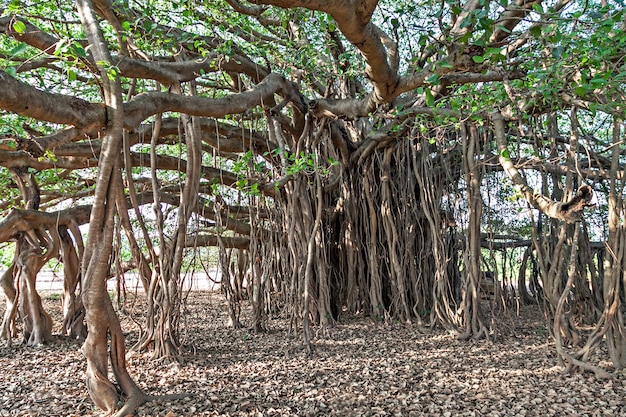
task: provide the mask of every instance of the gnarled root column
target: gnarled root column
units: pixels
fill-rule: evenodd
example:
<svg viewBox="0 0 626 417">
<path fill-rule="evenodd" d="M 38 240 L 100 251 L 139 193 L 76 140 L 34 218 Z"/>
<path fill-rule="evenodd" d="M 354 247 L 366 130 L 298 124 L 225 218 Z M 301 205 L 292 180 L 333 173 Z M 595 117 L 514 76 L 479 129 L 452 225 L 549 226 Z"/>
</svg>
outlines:
<svg viewBox="0 0 626 417">
<path fill-rule="evenodd" d="M 11 338 L 14 334 L 14 322 L 18 309 L 24 324 L 24 340 L 29 345 L 38 345 L 52 340 L 52 319 L 43 307 L 41 298 L 36 289 L 36 279 L 39 272 L 48 260 L 58 256 L 64 264 L 65 279 L 64 284 L 64 310 L 63 333 L 73 337 L 84 338 L 86 331 L 83 321 L 82 304 L 76 298 L 75 292 L 79 278 L 79 258 L 75 250 L 74 245 L 65 226 L 60 226 L 58 231 L 54 225 L 46 231 L 42 228 L 29 230 L 15 234 L 17 241 L 13 263 L 0 279 L 0 286 L 4 292 L 7 306 L 2 323 L 0 337 L 11 344 Z M 59 248 L 61 252 L 59 257 Z"/>
<path fill-rule="evenodd" d="M 622 122 L 616 120 L 613 131 L 613 146 L 610 177 L 610 190 L 608 198 L 609 206 L 608 213 L 609 235 L 607 243 L 607 256 L 604 262 L 604 269 L 602 297 L 604 301 L 603 311 L 594 329 L 588 337 L 585 344 L 575 352 L 567 352 L 561 345 L 557 338 L 557 350 L 566 367 L 563 372 L 571 372 L 577 368 L 589 370 L 595 373 L 597 378 L 609 378 L 610 374 L 598 366 L 589 363 L 589 359 L 594 351 L 599 347 L 602 341 L 606 341 L 609 356 L 615 369 L 620 370 L 626 367 L 626 328 L 622 311 L 620 294 L 623 290 L 624 281 L 624 271 L 626 271 L 626 255 L 624 251 L 626 244 L 626 229 L 624 225 L 624 205 L 622 195 L 624 184 L 622 180 L 618 180 L 617 175 L 621 153 L 619 145 L 622 137 L 621 128 Z M 571 274 L 563 294 L 568 294 L 572 286 L 573 274 Z M 559 307 L 563 308 L 561 304 L 566 300 L 562 295 Z M 555 337 L 560 336 L 555 329 Z"/>
<path fill-rule="evenodd" d="M 87 330 L 84 321 L 84 310 L 82 302 L 76 293 L 77 287 L 80 280 L 80 261 L 73 242 L 66 228 L 60 229 L 61 253 L 60 257 L 64 267 L 64 286 L 62 334 L 69 336 L 71 338 L 83 340 L 87 334 Z"/>
<path fill-rule="evenodd" d="M 0 339 L 7 341 L 7 345 L 10 346 L 12 337 L 15 335 L 15 317 L 17 310 L 17 304 L 18 290 L 14 285 L 16 270 L 16 256 L 13 262 L 0 278 L 0 287 L 3 291 L 5 296 L 6 308 L 0 330 Z"/>
<path fill-rule="evenodd" d="M 461 130 L 463 143 L 466 177 L 468 188 L 469 210 L 468 243 L 464 254 L 466 271 L 467 276 L 463 302 L 465 329 L 464 333 L 460 335 L 460 339 L 489 337 L 489 332 L 483 321 L 482 312 L 480 307 L 479 284 L 481 276 L 480 262 L 481 258 L 480 231 L 480 220 L 482 212 L 482 198 L 480 192 L 481 173 L 475 161 L 475 156 L 478 145 L 478 135 L 475 126 L 469 126 L 469 133 L 463 124 Z"/>
<path fill-rule="evenodd" d="M 91 290 L 85 292 L 82 297 L 85 307 L 87 323 L 91 325 L 82 350 L 87 359 L 86 384 L 91 398 L 98 407 L 110 414 L 114 412 L 118 406 L 119 395 L 116 387 L 108 379 L 108 369 L 109 353 L 107 339 L 110 334 L 111 340 L 111 366 L 116 380 L 128 398 L 123 406 L 116 415 L 125 416 L 146 400 L 145 394 L 137 386 L 127 373 L 125 358 L 125 348 L 123 334 L 109 297 L 106 291 L 97 291 L 94 287 L 100 287 L 100 285 L 90 286 Z"/>
<path fill-rule="evenodd" d="M 48 342 L 52 340 L 52 318 L 43 307 L 41 299 L 36 289 L 36 278 L 38 273 L 45 263 L 52 257 L 49 250 L 46 254 L 42 254 L 40 249 L 32 246 L 23 236 L 18 242 L 18 249 L 19 253 L 17 262 L 21 296 L 19 298 L 19 309 L 23 322 L 23 337 L 28 346 L 36 346 Z"/>
<path fill-rule="evenodd" d="M 251 249 L 257 245 L 256 253 L 280 253 L 280 260 L 264 271 L 274 280 L 281 280 L 280 287 L 289 305 L 293 324 L 302 319 L 318 326 L 318 335 L 326 333 L 342 311 L 364 314 L 381 321 L 392 319 L 418 323 L 430 316 L 429 325 L 443 324 L 451 328 L 460 323 L 457 305 L 458 266 L 456 253 L 458 249 L 449 221 L 443 222 L 441 211 L 448 184 L 457 182 L 460 174 L 457 151 L 450 151 L 442 157 L 431 158 L 437 145 L 416 131 L 415 137 L 396 142 L 386 142 L 350 167 L 344 162 L 335 163 L 325 172 L 321 169 L 296 172 L 283 193 L 276 194 L 283 218 L 273 219 L 275 237 L 251 239 Z M 297 153 L 311 166 L 323 166 L 329 160 L 343 160 L 329 138 L 318 132 L 322 140 L 308 142 L 304 138 Z M 319 227 L 314 229 L 318 208 L 322 209 Z"/>
</svg>

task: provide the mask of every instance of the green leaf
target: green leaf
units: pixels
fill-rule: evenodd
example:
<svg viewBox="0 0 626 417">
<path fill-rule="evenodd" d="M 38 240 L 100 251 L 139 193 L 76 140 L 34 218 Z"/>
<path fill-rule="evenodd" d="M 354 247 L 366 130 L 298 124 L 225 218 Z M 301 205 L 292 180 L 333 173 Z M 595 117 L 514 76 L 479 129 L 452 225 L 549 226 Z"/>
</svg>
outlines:
<svg viewBox="0 0 626 417">
<path fill-rule="evenodd" d="M 19 21 L 14 22 L 13 25 L 13 29 L 16 33 L 23 34 L 26 30 L 26 26 L 23 22 L 18 20 Z"/>
<path fill-rule="evenodd" d="M 500 154 L 503 158 L 508 159 L 509 159 L 510 155 L 509 151 L 507 150 L 509 149 L 505 149 L 501 151 Z"/>
<path fill-rule="evenodd" d="M 425 94 L 426 101 L 426 105 L 430 107 L 434 106 L 434 98 L 432 93 L 430 89 L 426 89 L 426 96 Z"/>
<path fill-rule="evenodd" d="M 16 67 L 14 66 L 10 66 L 5 69 L 5 72 L 9 75 L 13 77 L 15 77 L 17 73 L 16 72 Z"/>
<path fill-rule="evenodd" d="M 20 12 L 21 6 L 21 1 L 19 0 L 12 0 L 9 5 L 8 10 L 9 14 L 14 14 Z"/>
<path fill-rule="evenodd" d="M 44 156 L 38 158 L 38 159 L 40 162 L 44 160 L 45 159 L 47 159 L 53 162 L 57 162 L 57 159 L 53 152 L 50 150 L 46 150 Z"/>
<path fill-rule="evenodd" d="M 589 79 L 589 84 L 595 89 L 600 88 L 606 85 L 607 81 L 598 74 L 597 74 L 590 81 Z"/>
<path fill-rule="evenodd" d="M 425 81 L 427 83 L 431 85 L 439 85 L 440 82 L 439 77 L 437 74 L 432 74 L 432 75 L 428 77 Z"/>
<path fill-rule="evenodd" d="M 564 50 L 563 46 L 555 46 L 552 51 L 552 55 L 554 59 L 560 59 L 564 51 Z"/>
<path fill-rule="evenodd" d="M 63 51 L 66 49 L 66 39 L 61 39 L 56 43 L 54 52 L 52 53 L 56 56 L 61 56 Z"/>
<path fill-rule="evenodd" d="M 587 88 L 586 88 L 583 86 L 579 86 L 575 88 L 575 92 L 578 96 L 583 97 L 585 96 L 587 92 Z"/>
<path fill-rule="evenodd" d="M 530 28 L 530 32 L 532 36 L 536 38 L 540 38 L 542 35 L 542 30 L 541 26 L 536 25 L 538 26 L 533 26 Z"/>
<path fill-rule="evenodd" d="M 467 31 L 464 35 L 457 40 L 458 43 L 463 44 L 470 40 L 472 36 L 472 31 Z"/>
<path fill-rule="evenodd" d="M 25 51 L 27 48 L 26 44 L 22 43 L 20 43 L 20 44 L 13 48 L 9 53 L 11 57 L 17 56 L 18 55 Z"/>
<path fill-rule="evenodd" d="M 484 62 L 485 61 L 485 57 L 484 56 L 480 56 L 476 55 L 477 56 L 472 56 L 472 59 L 474 62 L 479 64 Z"/>
<path fill-rule="evenodd" d="M 109 66 L 111 67 L 107 68 L 107 76 L 109 80 L 114 81 L 120 72 L 118 67 L 116 66 Z"/>
<path fill-rule="evenodd" d="M 485 9 L 481 8 L 482 9 L 476 9 L 472 11 L 472 13 L 475 17 L 479 19 L 483 18 L 487 15 L 487 11 Z"/>
<path fill-rule="evenodd" d="M 76 55 L 80 57 L 86 58 L 87 56 L 85 49 L 82 46 L 82 45 L 77 42 L 73 42 L 72 44 L 72 48 Z"/>
</svg>

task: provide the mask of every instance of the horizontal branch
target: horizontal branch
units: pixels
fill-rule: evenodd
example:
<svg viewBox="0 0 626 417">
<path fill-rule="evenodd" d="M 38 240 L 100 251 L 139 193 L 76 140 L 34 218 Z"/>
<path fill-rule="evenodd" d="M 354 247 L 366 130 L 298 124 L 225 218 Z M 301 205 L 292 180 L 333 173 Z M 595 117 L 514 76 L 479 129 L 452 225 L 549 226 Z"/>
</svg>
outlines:
<svg viewBox="0 0 626 417">
<path fill-rule="evenodd" d="M 152 92 L 139 94 L 125 104 L 126 124 L 132 128 L 139 126 L 142 121 L 155 114 L 169 112 L 179 112 L 193 116 L 214 117 L 222 117 L 229 114 L 240 114 L 258 105 L 262 105 L 269 102 L 273 95 L 280 92 L 304 112 L 305 107 L 295 85 L 288 81 L 281 75 L 277 73 L 271 73 L 251 90 L 214 99 L 198 96 L 182 96 L 178 94 Z"/>
<path fill-rule="evenodd" d="M 26 233 L 41 228 L 49 229 L 61 226 L 69 226 L 74 223 L 79 225 L 88 223 L 91 210 L 91 206 L 84 205 L 54 212 L 45 212 L 34 210 L 11 209 L 8 215 L 0 221 L 0 242 L 11 241 L 18 233 Z"/>
<path fill-rule="evenodd" d="M 89 222 L 92 205 L 83 205 L 58 211 L 48 212 L 33 210 L 11 209 L 6 217 L 0 220 L 0 243 L 12 240 L 20 233 L 28 233 L 38 229 L 50 229 L 61 226 L 68 226 L 72 224 L 83 225 Z M 231 218 L 227 212 L 220 213 L 222 227 L 244 236 L 240 237 L 230 237 L 231 242 L 238 247 L 245 246 L 251 230 L 249 224 Z M 199 198 L 198 204 L 194 208 L 194 212 L 206 219 L 215 220 L 215 212 L 212 203 L 205 199 Z M 179 195 L 167 193 L 160 193 L 161 202 L 176 207 L 179 203 Z M 139 205 L 153 204 L 153 192 L 145 192 L 138 194 Z M 209 234 L 204 236 L 200 242 L 199 246 L 217 246 L 217 242 L 212 240 Z M 130 202 L 127 201 L 128 209 L 131 209 Z"/>
<path fill-rule="evenodd" d="M 79 128 L 102 127 L 106 121 L 104 104 L 95 104 L 79 98 L 39 90 L 12 77 L 4 71 L 0 70 L 0 109 L 25 116 L 31 117 L 37 120 L 69 125 Z"/>
<path fill-rule="evenodd" d="M 213 246 L 219 246 L 219 242 L 220 238 L 226 248 L 249 249 L 250 239 L 246 237 L 219 237 L 215 235 L 198 234 L 196 235 L 187 236 L 185 243 L 186 248 Z"/>
<path fill-rule="evenodd" d="M 456 72 L 450 73 L 449 69 L 443 68 L 438 71 L 425 70 L 417 74 L 401 77 L 399 83 L 394 91 L 394 96 L 428 85 L 426 80 L 433 75 L 439 75 L 439 80 L 449 85 L 458 85 L 476 83 L 494 82 L 524 78 L 526 74 L 521 71 L 487 71 L 483 73 Z M 376 103 L 371 94 L 361 99 L 318 99 L 309 101 L 309 108 L 318 117 L 341 117 L 353 120 L 360 117 L 366 117 L 375 109 Z M 443 109 L 434 109 L 423 108 L 416 113 L 425 114 L 441 114 L 452 115 L 451 111 Z"/>
<path fill-rule="evenodd" d="M 497 250 L 504 250 L 524 247 L 528 248 L 534 245 L 533 241 L 529 239 L 524 239 L 511 236 L 511 237 L 504 239 L 500 239 L 497 237 L 492 237 L 488 233 L 481 234 L 481 239 L 480 243 L 482 248 Z M 606 246 L 606 242 L 602 241 L 590 241 L 589 244 L 592 250 L 603 250 Z"/>
<path fill-rule="evenodd" d="M 221 222 L 222 226 L 225 228 L 241 235 L 247 236 L 251 233 L 251 228 L 249 224 L 241 221 L 236 220 L 230 217 L 227 212 L 220 212 Z M 200 197 L 198 197 L 198 201 L 194 208 L 192 207 L 193 212 L 206 219 L 215 221 L 216 217 L 213 203 L 210 201 Z M 160 202 L 166 204 L 173 206 L 178 206 L 180 202 L 180 196 L 176 194 L 161 192 L 159 194 Z M 154 200 L 152 191 L 137 194 L 138 205 L 152 204 Z"/>
<path fill-rule="evenodd" d="M 307 105 L 302 101 L 296 85 L 288 81 L 282 75 L 272 73 L 250 90 L 215 99 L 197 96 L 193 97 L 167 93 L 143 93 L 135 97 L 125 104 L 126 128 L 131 129 L 138 127 L 143 120 L 158 113 L 178 112 L 196 116 L 213 117 L 222 117 L 226 115 L 242 113 L 257 105 L 272 102 L 273 93 L 281 93 L 296 105 L 305 114 Z M 74 126 L 82 130 L 105 127 L 106 109 L 103 103 L 92 103 L 75 97 L 41 91 L 12 77 L 5 72 L 0 70 L 0 109 L 44 121 Z"/>
<path fill-rule="evenodd" d="M 438 75 L 440 81 L 445 82 L 450 85 L 458 85 L 489 82 L 496 82 L 506 80 L 523 79 L 526 75 L 524 72 L 516 70 L 512 71 L 501 70 L 472 73 L 470 72 L 452 72 L 444 67 L 436 70 L 426 69 L 418 73 L 408 76 L 401 77 L 398 87 L 396 91 L 398 95 L 426 85 L 426 80 L 434 75 Z"/>
</svg>

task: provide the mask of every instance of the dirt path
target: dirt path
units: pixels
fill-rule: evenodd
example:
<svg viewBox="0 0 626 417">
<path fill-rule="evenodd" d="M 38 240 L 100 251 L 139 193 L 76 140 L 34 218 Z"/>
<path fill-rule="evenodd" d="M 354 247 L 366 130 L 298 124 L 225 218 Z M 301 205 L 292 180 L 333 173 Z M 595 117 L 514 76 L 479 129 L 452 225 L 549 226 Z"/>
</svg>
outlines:
<svg viewBox="0 0 626 417">
<path fill-rule="evenodd" d="M 211 270 L 208 275 L 205 273 L 195 273 L 185 275 L 185 290 L 193 289 L 194 290 L 215 290 L 220 287 L 217 283 L 221 278 L 221 273 L 217 270 Z M 59 293 L 63 291 L 63 274 L 49 271 L 40 271 L 37 277 L 36 286 L 38 291 L 46 293 Z M 127 289 L 133 291 L 141 286 L 136 273 L 129 272 L 125 274 L 126 285 Z M 116 278 L 111 278 L 107 283 L 109 290 L 114 291 L 116 284 Z M 0 276 L 6 271 L 0 270 Z"/>
<path fill-rule="evenodd" d="M 455 335 L 441 330 L 422 332 L 414 326 L 376 324 L 360 317 L 346 317 L 332 330 L 330 339 L 316 339 L 314 356 L 307 358 L 299 347 L 299 337 L 288 335 L 286 318 L 270 320 L 271 332 L 256 335 L 245 329 L 237 330 L 227 329 L 222 297 L 217 293 L 193 291 L 189 299 L 185 338 L 186 352 L 180 365 L 151 361 L 146 354 L 128 353 L 129 369 L 142 388 L 151 394 L 190 393 L 183 401 L 151 402 L 140 408 L 137 416 L 521 416 L 626 416 L 626 373 L 617 372 L 611 381 L 596 381 L 592 374 L 561 376 L 555 365 L 554 348 L 538 315 L 527 308 L 516 323 L 518 337 L 495 342 L 457 342 Z M 85 364 L 76 341 L 59 340 L 52 345 L 40 348 L 0 347 L 0 416 L 99 416 L 85 390 L 83 380 Z M 58 324 L 60 317 L 60 300 L 49 294 L 44 300 Z M 122 318 L 130 346 L 139 333 L 130 320 Z M 132 296 L 126 311 L 140 312 L 142 302 L 132 303 Z"/>
</svg>

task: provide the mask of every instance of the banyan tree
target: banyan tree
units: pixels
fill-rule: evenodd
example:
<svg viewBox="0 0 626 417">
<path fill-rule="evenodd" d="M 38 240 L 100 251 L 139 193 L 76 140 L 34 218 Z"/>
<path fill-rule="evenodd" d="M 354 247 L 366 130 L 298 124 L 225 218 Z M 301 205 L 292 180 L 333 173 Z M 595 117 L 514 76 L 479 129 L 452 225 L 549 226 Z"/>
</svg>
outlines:
<svg viewBox="0 0 626 417">
<path fill-rule="evenodd" d="M 359 313 L 377 321 L 456 330 L 460 338 L 491 339 L 508 333 L 499 317 L 514 316 L 515 305 L 531 302 L 544 311 L 564 370 L 586 370 L 606 378 L 610 372 L 590 359 L 599 346 L 605 346 L 615 370 L 626 365 L 624 321 L 624 143 L 625 16 L 618 1 L 521 0 L 424 2 L 355 0 L 335 1 L 143 1 L 93 0 L 31 2 L 15 0 L 0 8 L 0 158 L 2 190 L 0 233 L 3 251 L 13 254 L 0 281 L 7 302 L 1 337 L 10 344 L 20 320 L 24 342 L 33 346 L 51 341 L 52 324 L 36 289 L 37 274 L 51 258 L 62 262 L 64 281 L 64 334 L 81 340 L 87 363 L 86 386 L 97 407 L 125 416 L 147 398 L 126 372 L 124 336 L 106 287 L 107 279 L 135 270 L 148 305 L 142 333 L 135 349 L 173 360 L 185 349 L 180 333 L 184 313 L 183 274 L 188 254 L 209 246 L 218 250 L 224 292 L 232 325 L 265 331 L 273 314 L 285 315 L 309 353 L 315 338 L 328 336 L 344 315 Z M 239 313 L 243 303 L 252 307 L 252 322 L 243 324 Z M 126 401 L 118 411 L 121 392 Z M 110 366 L 116 381 L 108 380 Z"/>
</svg>

